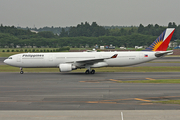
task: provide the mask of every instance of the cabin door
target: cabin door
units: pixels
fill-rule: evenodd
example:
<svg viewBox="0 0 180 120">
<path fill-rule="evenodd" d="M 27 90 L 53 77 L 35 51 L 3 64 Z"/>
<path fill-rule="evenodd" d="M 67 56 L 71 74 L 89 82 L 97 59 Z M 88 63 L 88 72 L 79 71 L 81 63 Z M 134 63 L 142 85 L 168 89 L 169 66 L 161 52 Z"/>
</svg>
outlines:
<svg viewBox="0 0 180 120">
<path fill-rule="evenodd" d="M 139 53 L 139 59 L 143 59 L 144 58 L 144 54 L 143 53 Z"/>
<path fill-rule="evenodd" d="M 53 55 L 50 55 L 49 57 L 49 61 L 53 61 Z"/>
<path fill-rule="evenodd" d="M 18 55 L 17 58 L 17 62 L 21 62 L 21 55 Z"/>
</svg>

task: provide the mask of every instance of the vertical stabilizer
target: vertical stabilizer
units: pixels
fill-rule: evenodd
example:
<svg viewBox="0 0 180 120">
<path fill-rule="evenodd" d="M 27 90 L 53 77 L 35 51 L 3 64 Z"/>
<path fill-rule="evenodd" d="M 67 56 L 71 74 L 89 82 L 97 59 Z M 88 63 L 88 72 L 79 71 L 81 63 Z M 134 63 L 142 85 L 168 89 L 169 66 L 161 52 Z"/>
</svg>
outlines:
<svg viewBox="0 0 180 120">
<path fill-rule="evenodd" d="M 174 32 L 175 28 L 167 28 L 153 43 L 147 48 L 143 51 L 166 51 L 168 47 L 168 45 L 171 39 Z"/>
</svg>

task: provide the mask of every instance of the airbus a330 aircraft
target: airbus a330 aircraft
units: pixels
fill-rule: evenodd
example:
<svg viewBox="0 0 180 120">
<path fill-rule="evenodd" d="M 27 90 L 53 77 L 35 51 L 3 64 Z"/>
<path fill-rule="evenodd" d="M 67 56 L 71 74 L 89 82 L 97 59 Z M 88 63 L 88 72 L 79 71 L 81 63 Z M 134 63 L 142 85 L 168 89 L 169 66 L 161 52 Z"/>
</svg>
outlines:
<svg viewBox="0 0 180 120">
<path fill-rule="evenodd" d="M 12 66 L 19 67 L 21 71 L 19 72 L 23 75 L 23 68 L 48 68 L 53 67 L 58 68 L 62 72 L 67 72 L 78 69 L 79 68 L 84 68 L 88 69 L 84 72 L 87 74 L 92 73 L 90 74 L 95 74 L 95 70 L 91 70 L 91 68 L 106 67 L 117 67 L 128 66 L 142 63 L 153 60 L 159 57 L 161 57 L 168 54 L 170 54 L 174 51 L 166 51 L 169 43 L 173 34 L 175 29 L 173 28 L 167 28 L 150 46 L 143 51 L 113 52 L 69 52 L 49 53 L 23 53 L 10 56 L 8 59 L 4 60 L 4 64 L 5 63 Z"/>
</svg>

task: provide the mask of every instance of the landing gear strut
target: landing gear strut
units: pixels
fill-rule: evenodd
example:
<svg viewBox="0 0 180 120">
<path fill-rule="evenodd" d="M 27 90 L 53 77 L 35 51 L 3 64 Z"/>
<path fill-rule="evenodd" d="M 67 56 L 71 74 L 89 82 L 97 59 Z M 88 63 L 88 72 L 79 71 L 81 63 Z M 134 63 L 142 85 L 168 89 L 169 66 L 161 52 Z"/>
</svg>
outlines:
<svg viewBox="0 0 180 120">
<path fill-rule="evenodd" d="M 20 68 L 21 72 L 20 70 L 20 74 L 21 74 L 25 73 L 23 72 L 23 68 Z"/>
<path fill-rule="evenodd" d="M 95 74 L 95 70 L 91 70 L 91 72 L 89 69 L 84 72 L 87 74 L 91 74 L 89 73 L 94 74 Z"/>
</svg>

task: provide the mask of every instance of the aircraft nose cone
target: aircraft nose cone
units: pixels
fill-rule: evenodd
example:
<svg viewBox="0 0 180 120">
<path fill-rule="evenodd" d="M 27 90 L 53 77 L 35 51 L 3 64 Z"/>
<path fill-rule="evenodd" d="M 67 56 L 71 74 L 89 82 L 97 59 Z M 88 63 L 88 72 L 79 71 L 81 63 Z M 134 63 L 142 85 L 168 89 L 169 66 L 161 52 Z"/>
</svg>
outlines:
<svg viewBox="0 0 180 120">
<path fill-rule="evenodd" d="M 7 59 L 6 60 L 5 58 L 4 63 L 7 64 Z"/>
</svg>

